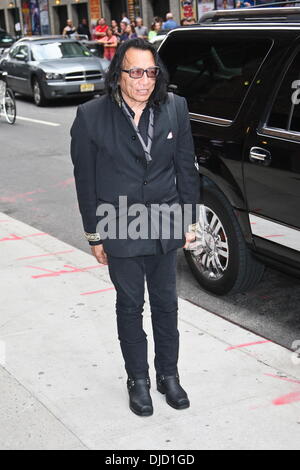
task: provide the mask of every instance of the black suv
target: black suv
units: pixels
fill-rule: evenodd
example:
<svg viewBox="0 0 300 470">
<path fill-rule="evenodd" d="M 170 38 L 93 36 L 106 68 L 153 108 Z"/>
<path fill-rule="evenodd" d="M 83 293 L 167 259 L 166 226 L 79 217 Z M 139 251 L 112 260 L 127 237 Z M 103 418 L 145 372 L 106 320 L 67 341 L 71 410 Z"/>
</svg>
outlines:
<svg viewBox="0 0 300 470">
<path fill-rule="evenodd" d="M 170 90 L 187 98 L 196 152 L 196 161 L 203 193 L 203 204 L 199 221 L 198 244 L 193 251 L 185 251 L 189 265 L 202 287 L 218 295 L 248 290 L 261 280 L 265 263 L 295 275 L 300 275 L 300 21 L 300 8 L 287 8 L 272 8 L 217 11 L 205 14 L 198 25 L 176 29 L 169 34 L 158 50 L 170 73 Z"/>
</svg>

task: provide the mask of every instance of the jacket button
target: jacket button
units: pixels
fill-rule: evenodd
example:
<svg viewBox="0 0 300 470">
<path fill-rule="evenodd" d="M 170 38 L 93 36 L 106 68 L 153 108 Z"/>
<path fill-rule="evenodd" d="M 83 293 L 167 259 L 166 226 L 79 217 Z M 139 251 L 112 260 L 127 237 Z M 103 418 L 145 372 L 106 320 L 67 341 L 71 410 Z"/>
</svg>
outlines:
<svg viewBox="0 0 300 470">
<path fill-rule="evenodd" d="M 147 185 L 148 182 L 146 181 L 145 180 L 143 184 L 146 185 Z"/>
<path fill-rule="evenodd" d="M 132 137 L 132 140 L 136 140 L 136 136 L 134 134 Z"/>
<path fill-rule="evenodd" d="M 150 202 L 148 201 L 145 203 L 146 207 L 150 207 Z"/>
</svg>

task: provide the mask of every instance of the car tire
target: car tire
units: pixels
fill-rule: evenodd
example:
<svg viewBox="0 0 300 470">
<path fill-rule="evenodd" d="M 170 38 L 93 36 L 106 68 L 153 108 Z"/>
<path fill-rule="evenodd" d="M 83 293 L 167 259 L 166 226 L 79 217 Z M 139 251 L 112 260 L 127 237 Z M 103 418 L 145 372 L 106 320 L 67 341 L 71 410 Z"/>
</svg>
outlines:
<svg viewBox="0 0 300 470">
<path fill-rule="evenodd" d="M 203 194 L 203 199 L 204 203 L 202 207 L 204 219 L 200 217 L 199 225 L 200 229 L 197 233 L 197 242 L 201 240 L 201 242 L 197 249 L 191 250 L 184 250 L 187 261 L 195 277 L 199 283 L 204 289 L 217 295 L 233 294 L 239 292 L 246 292 L 255 286 L 262 278 L 264 271 L 264 265 L 254 258 L 250 250 L 247 246 L 238 221 L 234 212 L 230 204 L 224 195 L 212 184 L 205 184 Z"/>
<path fill-rule="evenodd" d="M 35 105 L 41 107 L 46 106 L 47 102 L 47 100 L 44 95 L 42 88 L 42 87 L 38 78 L 34 78 L 33 81 L 32 90 L 33 88 L 33 97 Z"/>
</svg>

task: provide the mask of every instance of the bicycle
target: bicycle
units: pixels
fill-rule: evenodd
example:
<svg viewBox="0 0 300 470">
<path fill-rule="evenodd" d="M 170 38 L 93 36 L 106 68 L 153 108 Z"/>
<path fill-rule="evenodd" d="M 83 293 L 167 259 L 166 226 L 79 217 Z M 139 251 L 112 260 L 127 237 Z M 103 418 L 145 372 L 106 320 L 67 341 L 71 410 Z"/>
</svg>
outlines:
<svg viewBox="0 0 300 470">
<path fill-rule="evenodd" d="M 9 124 L 14 124 L 16 120 L 16 103 L 14 93 L 11 89 L 7 87 L 6 78 L 7 72 L 0 72 L 0 115 L 3 113 L 6 119 Z"/>
</svg>

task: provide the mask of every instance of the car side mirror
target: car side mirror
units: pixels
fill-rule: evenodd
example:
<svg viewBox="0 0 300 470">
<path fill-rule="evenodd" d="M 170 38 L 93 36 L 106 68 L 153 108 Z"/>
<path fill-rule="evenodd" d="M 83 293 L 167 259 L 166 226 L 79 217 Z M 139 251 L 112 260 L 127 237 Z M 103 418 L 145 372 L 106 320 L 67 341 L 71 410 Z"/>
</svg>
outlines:
<svg viewBox="0 0 300 470">
<path fill-rule="evenodd" d="M 28 58 L 27 55 L 21 53 L 17 53 L 19 54 L 16 54 L 15 58 L 18 60 L 27 62 Z"/>
</svg>

